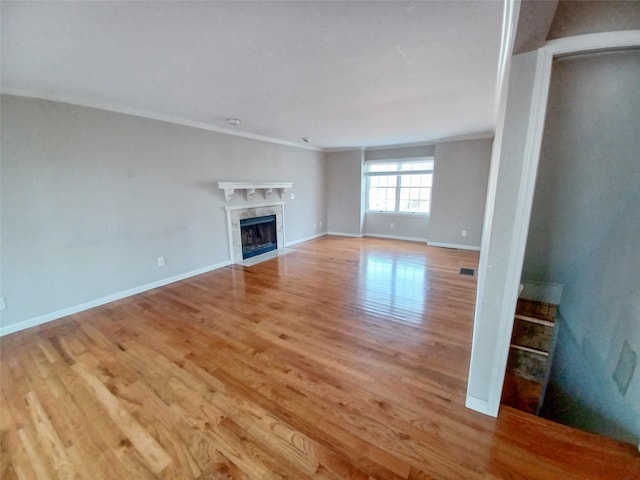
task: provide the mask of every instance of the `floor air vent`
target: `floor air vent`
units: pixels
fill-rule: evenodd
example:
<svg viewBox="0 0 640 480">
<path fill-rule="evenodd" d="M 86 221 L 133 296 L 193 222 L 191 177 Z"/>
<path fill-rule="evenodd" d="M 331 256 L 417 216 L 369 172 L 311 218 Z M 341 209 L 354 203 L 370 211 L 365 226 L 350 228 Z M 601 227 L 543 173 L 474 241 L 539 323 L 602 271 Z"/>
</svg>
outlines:
<svg viewBox="0 0 640 480">
<path fill-rule="evenodd" d="M 473 276 L 475 271 L 474 269 L 466 268 L 461 268 L 459 273 L 463 275 L 468 275 Z"/>
</svg>

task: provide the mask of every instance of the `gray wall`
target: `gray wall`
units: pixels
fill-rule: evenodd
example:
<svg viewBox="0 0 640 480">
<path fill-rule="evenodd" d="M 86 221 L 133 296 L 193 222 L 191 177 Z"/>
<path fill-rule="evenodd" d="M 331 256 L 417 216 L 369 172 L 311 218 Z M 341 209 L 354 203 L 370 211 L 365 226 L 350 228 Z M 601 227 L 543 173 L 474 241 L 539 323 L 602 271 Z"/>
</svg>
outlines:
<svg viewBox="0 0 640 480">
<path fill-rule="evenodd" d="M 492 145 L 493 139 L 481 139 L 440 143 L 436 144 L 435 153 L 434 182 L 432 194 L 432 210 L 429 231 L 429 243 L 443 244 L 480 248 Z M 466 237 L 461 235 L 462 230 L 467 232 Z"/>
<path fill-rule="evenodd" d="M 362 232 L 363 219 L 364 212 L 362 206 L 362 172 L 363 162 L 361 150 L 349 150 L 351 151 L 331 152 L 326 154 L 327 184 L 327 231 L 331 233 L 360 236 Z"/>
<path fill-rule="evenodd" d="M 286 200 L 286 242 L 299 240 L 321 233 L 326 222 L 325 197 L 325 164 L 324 153 L 273 144 L 116 113 L 40 100 L 2 96 L 1 261 L 1 295 L 6 297 L 8 309 L 0 313 L 2 331 L 15 324 L 174 276 L 229 262 L 229 252 L 224 195 L 217 187 L 216 181 L 265 180 L 294 182 L 295 200 Z M 235 193 L 232 204 L 246 203 L 241 193 Z M 166 267 L 158 268 L 156 258 L 165 255 Z M 265 202 L 261 192 L 257 192 L 252 203 Z"/>
<path fill-rule="evenodd" d="M 365 160 L 368 161 L 375 160 L 398 159 L 405 159 L 419 157 L 430 157 L 435 155 L 435 145 L 421 145 L 419 146 L 393 147 L 379 147 L 365 150 Z"/>
<path fill-rule="evenodd" d="M 554 364 L 544 415 L 594 431 L 637 442 L 640 438 L 640 366 L 636 366 L 627 394 L 623 396 L 612 379 L 624 341 L 640 356 L 640 251 L 637 246 L 640 235 L 640 83 L 640 52 L 634 51 L 565 58 L 554 62 L 546 124 L 522 279 L 565 284 L 560 310 L 564 319 L 565 330 L 558 343 L 558 359 Z"/>
<path fill-rule="evenodd" d="M 615 396 L 620 396 L 611 376 L 611 370 L 605 362 L 595 362 L 587 360 L 594 348 L 588 344 L 582 344 L 574 337 L 561 316 L 557 321 L 559 347 L 555 353 L 553 366 L 541 416 L 557 422 L 636 444 L 638 440 L 638 424 L 640 417 L 637 406 L 638 402 L 634 403 L 615 400 Z M 626 397 L 637 397 L 638 393 L 628 390 Z"/>
<path fill-rule="evenodd" d="M 394 214 L 388 213 L 383 213 L 367 212 L 365 217 L 364 234 L 368 236 L 376 236 L 398 238 L 416 241 L 426 242 L 428 238 L 430 219 L 429 215 Z"/>
<path fill-rule="evenodd" d="M 591 0 L 587 1 L 561 0 L 558 4 L 554 18 L 548 33 L 548 39 L 554 39 L 591 33 L 640 29 L 640 3 L 636 0 Z"/>
</svg>

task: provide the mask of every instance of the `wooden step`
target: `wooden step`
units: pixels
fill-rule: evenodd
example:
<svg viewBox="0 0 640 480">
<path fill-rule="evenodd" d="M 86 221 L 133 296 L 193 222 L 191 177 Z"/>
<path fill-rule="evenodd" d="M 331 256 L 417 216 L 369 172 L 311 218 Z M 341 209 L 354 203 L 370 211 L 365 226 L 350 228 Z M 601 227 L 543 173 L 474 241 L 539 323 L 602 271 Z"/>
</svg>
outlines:
<svg viewBox="0 0 640 480">
<path fill-rule="evenodd" d="M 543 386 L 542 384 L 519 376 L 513 373 L 506 372 L 501 403 L 505 404 L 531 414 L 537 415 L 539 402 Z"/>
<path fill-rule="evenodd" d="M 516 314 L 513 327 L 513 331 L 511 341 L 512 344 L 524 346 L 535 350 L 548 352 L 550 350 L 552 334 L 555 323 L 531 317 Z"/>
<path fill-rule="evenodd" d="M 541 319 L 547 321 L 554 321 L 557 314 L 558 305 L 523 299 L 518 299 L 515 313 L 523 315 L 532 318 Z"/>
<path fill-rule="evenodd" d="M 555 322 L 532 317 L 520 314 L 515 314 L 514 318 L 520 320 L 545 326 L 554 327 Z"/>
<path fill-rule="evenodd" d="M 539 355 L 541 355 L 547 357 L 549 356 L 549 352 L 544 351 L 524 346 L 521 345 L 511 344 L 510 347 L 516 349 Z"/>
</svg>

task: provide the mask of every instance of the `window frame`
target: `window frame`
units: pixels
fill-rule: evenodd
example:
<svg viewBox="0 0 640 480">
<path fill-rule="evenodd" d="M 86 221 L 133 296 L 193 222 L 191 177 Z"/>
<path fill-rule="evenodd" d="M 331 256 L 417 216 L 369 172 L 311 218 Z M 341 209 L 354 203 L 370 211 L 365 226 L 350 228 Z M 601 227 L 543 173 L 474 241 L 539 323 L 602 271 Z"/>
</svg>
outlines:
<svg viewBox="0 0 640 480">
<path fill-rule="evenodd" d="M 424 157 L 405 159 L 389 159 L 370 161 L 366 161 L 364 167 L 365 187 L 366 191 L 365 206 L 365 212 L 368 214 L 393 215 L 429 216 L 431 213 L 431 203 L 433 184 L 434 162 L 434 156 Z M 401 177 L 405 175 L 417 175 L 420 174 L 427 174 L 431 175 L 431 186 L 429 187 L 429 212 L 406 212 L 400 211 L 400 194 L 402 187 Z M 369 202 L 371 185 L 370 178 L 376 176 L 396 176 L 395 197 L 395 207 L 393 211 L 389 210 L 375 210 L 369 209 L 370 201 Z M 367 168 L 377 164 L 395 164 L 396 170 L 383 171 L 379 172 L 370 172 Z M 402 170 L 402 165 L 416 164 L 419 163 L 430 163 L 431 168 L 419 170 Z"/>
</svg>

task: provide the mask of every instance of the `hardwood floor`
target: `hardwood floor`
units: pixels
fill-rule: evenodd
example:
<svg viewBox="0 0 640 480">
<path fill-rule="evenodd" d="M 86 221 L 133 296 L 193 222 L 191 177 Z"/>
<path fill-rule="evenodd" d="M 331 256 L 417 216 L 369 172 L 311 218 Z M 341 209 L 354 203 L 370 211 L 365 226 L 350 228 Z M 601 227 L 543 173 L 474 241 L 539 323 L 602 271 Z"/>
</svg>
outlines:
<svg viewBox="0 0 640 480">
<path fill-rule="evenodd" d="M 249 268 L 228 267 L 1 338 L 1 479 L 85 478 L 90 479 L 432 479 L 640 479 L 640 458 L 633 447 L 562 426 L 504 407 L 497 420 L 464 408 L 473 318 L 475 278 L 458 274 L 460 267 L 477 268 L 477 253 L 388 240 L 325 237 L 296 246 L 291 253 Z"/>
</svg>

